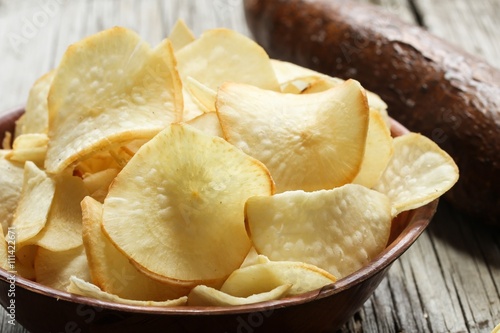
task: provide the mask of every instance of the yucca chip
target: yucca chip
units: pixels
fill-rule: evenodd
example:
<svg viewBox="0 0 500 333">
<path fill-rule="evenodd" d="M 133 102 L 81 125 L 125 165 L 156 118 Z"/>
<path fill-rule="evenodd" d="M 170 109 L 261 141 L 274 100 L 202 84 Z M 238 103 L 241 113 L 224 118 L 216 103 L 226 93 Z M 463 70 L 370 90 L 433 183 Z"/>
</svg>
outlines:
<svg viewBox="0 0 500 333">
<path fill-rule="evenodd" d="M 338 188 L 313 192 L 291 191 L 270 196 L 257 196 L 249 198 L 246 205 L 247 220 L 247 230 L 257 251 L 265 255 L 272 261 L 298 261 L 314 265 L 325 270 L 337 278 L 342 278 L 365 265 L 386 247 L 391 227 L 391 204 L 386 195 L 357 184 L 348 184 Z"/>
<path fill-rule="evenodd" d="M 226 280 L 219 290 L 233 296 L 240 297 L 245 297 L 269 291 L 281 285 L 290 285 L 291 287 L 287 292 L 287 296 L 292 296 L 318 289 L 324 286 L 335 282 L 336 278 L 329 273 L 315 266 L 301 262 L 285 261 L 270 261 L 259 263 L 235 270 Z"/>
<path fill-rule="evenodd" d="M 247 236 L 244 224 L 244 204 L 249 197 L 255 195 L 269 195 L 273 193 L 274 186 L 268 171 L 263 164 L 220 138 L 207 135 L 187 125 L 173 124 L 142 146 L 115 179 L 104 202 L 103 213 L 103 229 L 112 242 L 142 271 L 156 279 L 174 283 L 198 283 L 212 286 L 222 282 L 232 271 L 240 266 L 250 248 L 250 241 Z"/>
<path fill-rule="evenodd" d="M 264 163 L 270 171 L 279 192 L 301 189 L 307 191 L 333 188 L 351 182 L 358 172 L 362 162 L 369 121 L 369 112 L 367 102 L 362 88 L 357 81 L 349 80 L 341 85 L 321 93 L 306 95 L 285 94 L 261 89 L 247 85 L 227 83 L 219 89 L 216 106 L 223 133 L 226 140 Z"/>
<path fill-rule="evenodd" d="M 394 153 L 379 182 L 373 188 L 385 194 L 390 198 L 393 209 L 393 217 L 401 212 L 423 206 L 439 197 L 447 191 L 458 181 L 459 175 L 458 168 L 452 158 L 435 143 L 425 136 L 415 133 L 411 133 L 394 138 Z"/>
<path fill-rule="evenodd" d="M 199 285 L 192 289 L 188 296 L 187 304 L 193 306 L 232 306 L 250 304 L 279 299 L 285 296 L 292 285 L 284 285 L 278 286 L 271 290 L 257 294 L 250 295 L 246 297 L 238 297 L 230 295 L 214 288 L 202 285 Z"/>
<path fill-rule="evenodd" d="M 5 238 L 5 235 L 3 231 L 3 228 L 0 228 L 0 268 L 1 268 L 7 271 L 11 270 L 11 266 L 8 259 L 9 255 L 8 254 L 8 244 Z"/>
<path fill-rule="evenodd" d="M 12 224 L 16 231 L 16 237 L 17 247 L 21 248 L 26 245 L 34 243 L 33 238 L 38 235 L 45 226 L 47 222 L 48 217 L 52 204 L 56 188 L 55 181 L 48 176 L 44 171 L 39 169 L 34 163 L 27 161 L 24 168 L 23 185 L 21 196 L 18 201 L 16 210 Z"/>
<path fill-rule="evenodd" d="M 370 111 L 370 118 L 363 160 L 359 172 L 351 183 L 359 184 L 369 188 L 372 188 L 379 181 L 391 158 L 394 150 L 393 147 L 393 140 L 390 131 L 379 111 L 372 109 Z"/>
<path fill-rule="evenodd" d="M 55 177 L 56 186 L 51 208 L 47 217 L 47 222 L 45 226 L 35 237 L 30 239 L 29 243 L 38 245 L 48 250 L 55 251 L 64 251 L 72 249 L 82 245 L 82 213 L 80 203 L 88 193 L 85 188 L 81 178 L 67 173 L 63 173 Z"/>
<path fill-rule="evenodd" d="M 91 283 L 81 279 L 75 276 L 71 276 L 69 281 L 69 285 L 67 288 L 68 292 L 83 296 L 94 298 L 100 300 L 130 305 L 139 306 L 146 306 L 165 307 L 178 306 L 186 304 L 187 300 L 186 296 L 181 297 L 177 299 L 164 301 L 145 301 L 125 299 L 110 293 L 103 291 L 98 287 Z"/>
<path fill-rule="evenodd" d="M 40 133 L 47 134 L 48 130 L 48 105 L 47 100 L 50 88 L 55 74 L 55 70 L 52 70 L 41 77 L 35 82 L 30 91 L 27 101 L 26 100 L 25 113 L 16 121 L 15 138 L 23 134 Z"/>
<path fill-rule="evenodd" d="M 225 82 L 235 82 L 253 85 L 265 89 L 279 91 L 280 88 L 269 58 L 263 48 L 249 38 L 232 30 L 220 28 L 206 31 L 197 39 L 176 52 L 179 73 L 183 82 L 184 110 L 184 121 L 187 121 L 205 112 L 206 108 L 200 108 L 199 104 L 192 96 L 188 88 L 187 78 L 190 77 L 211 89 L 215 90 Z"/>
<path fill-rule="evenodd" d="M 8 228 L 11 225 L 18 202 L 22 192 L 24 173 L 24 168 L 23 164 L 7 160 L 5 156 L 10 151 L 0 150 L 0 222 L 0 226 L 4 234 L 7 234 Z"/>
<path fill-rule="evenodd" d="M 178 19 L 175 24 L 170 33 L 168 37 L 172 44 L 174 51 L 177 51 L 195 40 L 195 36 L 189 28 L 182 19 Z"/>
<path fill-rule="evenodd" d="M 114 168 L 103 170 L 95 173 L 86 175 L 83 179 L 84 186 L 91 197 L 102 203 L 107 195 L 109 187 L 112 182 L 116 176 L 119 172 L 119 170 Z"/>
<path fill-rule="evenodd" d="M 88 37 L 70 46 L 60 62 L 49 93 L 48 105 L 49 109 L 49 143 L 45 165 L 48 173 L 58 173 L 73 164 L 88 157 L 98 151 L 107 149 L 114 144 L 152 137 L 172 122 L 182 120 L 182 100 L 181 83 L 176 70 L 173 52 L 170 42 L 166 39 L 153 49 L 134 32 L 120 27 L 115 27 Z"/>
<path fill-rule="evenodd" d="M 15 251 L 15 270 L 17 274 L 25 278 L 35 281 L 36 279 L 36 274 L 34 266 L 35 257 L 39 247 L 36 245 L 28 245 L 21 247 L 17 247 Z"/>
<path fill-rule="evenodd" d="M 41 167 L 43 167 L 47 149 L 48 139 L 47 135 L 44 133 L 28 133 L 16 137 L 13 144 L 13 150 L 9 152 L 6 156 L 7 159 L 18 162 L 23 163 L 27 161 L 30 161 Z"/>
<path fill-rule="evenodd" d="M 36 281 L 42 284 L 65 292 L 70 283 L 69 278 L 72 276 L 76 276 L 81 279 L 85 280 L 89 280 L 90 276 L 87 258 L 85 252 L 83 245 L 82 245 L 75 248 L 63 251 L 58 251 L 54 252 L 40 247 L 36 254 L 34 262 L 34 268 L 36 276 Z"/>
<path fill-rule="evenodd" d="M 141 272 L 133 265 L 129 261 L 127 257 L 117 249 L 103 233 L 102 228 L 102 205 L 98 202 L 90 197 L 86 197 L 82 202 L 83 222 L 83 242 L 87 254 L 91 278 L 90 280 L 102 290 L 126 299 L 139 300 L 163 301 L 176 298 L 187 295 L 191 286 L 174 286 L 152 279 Z"/>
<path fill-rule="evenodd" d="M 223 135 L 219 120 L 217 116 L 216 112 L 207 112 L 188 121 L 186 123 L 191 126 L 209 135 L 223 138 Z"/>
</svg>

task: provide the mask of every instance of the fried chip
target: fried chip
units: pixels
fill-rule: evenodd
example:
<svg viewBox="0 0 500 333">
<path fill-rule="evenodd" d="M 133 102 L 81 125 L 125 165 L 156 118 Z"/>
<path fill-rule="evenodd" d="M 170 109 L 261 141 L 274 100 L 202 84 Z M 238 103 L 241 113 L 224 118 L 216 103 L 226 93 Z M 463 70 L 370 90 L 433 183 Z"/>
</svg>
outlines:
<svg viewBox="0 0 500 333">
<path fill-rule="evenodd" d="M 359 184 L 369 188 L 372 188 L 379 181 L 391 158 L 393 153 L 393 140 L 390 131 L 385 122 L 381 114 L 372 108 L 370 111 L 370 117 L 364 155 L 360 170 L 356 176 L 352 183 Z"/>
<path fill-rule="evenodd" d="M 173 50 L 177 51 L 181 49 L 195 40 L 195 36 L 189 28 L 182 19 L 178 19 L 175 24 L 170 33 L 168 37 L 172 44 Z"/>
<path fill-rule="evenodd" d="M 29 93 L 25 108 L 25 112 L 16 123 L 15 135 L 16 139 L 20 135 L 24 134 L 39 133 L 47 134 L 48 130 L 48 105 L 47 100 L 50 88 L 55 74 L 55 69 L 41 76 L 34 84 Z"/>
<path fill-rule="evenodd" d="M 318 289 L 324 286 L 335 282 L 336 278 L 329 273 L 315 266 L 301 262 L 285 261 L 269 261 L 238 269 L 233 272 L 224 283 L 220 289 L 221 291 L 233 296 L 240 297 L 247 297 L 253 294 L 259 294 L 273 289 L 281 285 L 291 285 L 290 289 L 287 292 L 287 296 L 298 295 L 310 291 Z"/>
<path fill-rule="evenodd" d="M 56 186 L 54 180 L 49 177 L 44 171 L 39 169 L 34 163 L 29 161 L 25 163 L 24 171 L 22 192 L 18 202 L 12 225 L 16 231 L 16 237 L 17 247 L 20 248 L 25 245 L 33 243 L 33 239 L 46 225 L 53 200 Z"/>
<path fill-rule="evenodd" d="M 394 217 L 401 212 L 423 206 L 439 197 L 447 191 L 458 181 L 459 173 L 458 168 L 452 158 L 435 143 L 425 136 L 415 133 L 411 133 L 394 138 L 394 154 L 380 180 L 374 188 L 389 197 L 392 203 Z"/>
<path fill-rule="evenodd" d="M 221 138 L 209 136 L 187 125 L 173 124 L 142 146 L 113 182 L 103 206 L 103 227 L 106 234 L 119 249 L 142 271 L 156 279 L 169 282 L 194 283 L 217 285 L 242 263 L 251 246 L 244 225 L 244 205 L 248 197 L 255 195 L 271 195 L 274 187 L 268 171 L 262 163 L 245 154 Z"/>
<path fill-rule="evenodd" d="M 34 267 L 34 263 L 37 252 L 39 248 L 37 245 L 29 245 L 21 247 L 17 246 L 15 254 L 16 260 L 16 269 L 20 275 L 29 279 L 35 280 L 36 276 Z"/>
<path fill-rule="evenodd" d="M 307 191 L 333 188 L 351 182 L 358 172 L 362 162 L 369 120 L 369 110 L 363 90 L 357 81 L 349 80 L 343 84 L 321 93 L 305 95 L 283 94 L 239 84 L 225 84 L 219 89 L 216 106 L 223 133 L 226 140 L 264 163 L 270 171 L 279 192 L 301 189 Z"/>
<path fill-rule="evenodd" d="M 180 297 L 188 294 L 190 286 L 173 286 L 154 280 L 140 272 L 135 266 L 130 263 L 128 258 L 115 247 L 108 238 L 104 236 L 101 226 L 102 218 L 102 204 L 87 196 L 82 202 L 83 222 L 83 241 L 87 254 L 91 277 L 91 281 L 102 290 L 126 299 L 139 300 L 163 301 Z"/>
<path fill-rule="evenodd" d="M 24 173 L 24 168 L 23 164 L 7 160 L 5 157 L 8 151 L 0 150 L 0 220 L 2 231 L 6 234 L 9 226 L 11 225 L 18 202 L 22 192 Z"/>
<path fill-rule="evenodd" d="M 265 255 L 272 261 L 299 261 L 314 265 L 329 272 L 337 278 L 342 278 L 365 265 L 385 248 L 390 233 L 391 221 L 391 205 L 389 199 L 383 194 L 356 184 L 348 184 L 338 188 L 313 192 L 291 191 L 267 197 L 261 196 L 249 198 L 246 207 L 248 232 L 257 251 Z"/>
<path fill-rule="evenodd" d="M 303 78 L 321 78 L 326 76 L 326 75 L 316 71 L 288 62 L 280 60 L 275 59 L 271 59 L 271 64 L 276 76 L 278 81 L 281 85 L 288 82 Z"/>
<path fill-rule="evenodd" d="M 203 285 L 199 285 L 192 289 L 188 296 L 187 304 L 193 306 L 230 306 L 250 304 L 279 299 L 286 295 L 291 286 L 289 285 L 282 285 L 268 291 L 257 294 L 250 295 L 246 297 L 236 297 L 210 287 Z"/>
<path fill-rule="evenodd" d="M 4 231 L 3 233 L 3 228 L 0 228 L 0 268 L 5 269 L 3 270 L 9 271 L 13 268 L 9 262 L 8 246 L 8 242 L 6 241 Z"/>
<path fill-rule="evenodd" d="M 209 135 L 223 138 L 223 135 L 219 120 L 217 116 L 216 112 L 208 112 L 192 119 L 185 123 Z"/>
<path fill-rule="evenodd" d="M 69 285 L 67 288 L 68 292 L 83 296 L 89 297 L 105 301 L 137 306 L 148 306 L 163 307 L 180 306 L 186 304 L 187 300 L 186 296 L 181 297 L 177 299 L 164 301 L 145 301 L 125 299 L 110 293 L 102 291 L 99 287 L 93 284 L 79 278 L 75 276 L 71 276 L 69 281 Z"/>
<path fill-rule="evenodd" d="M 133 32 L 124 28 L 116 27 L 98 33 L 82 40 L 69 47 L 59 65 L 50 90 L 48 102 L 49 112 L 49 143 L 45 165 L 48 173 L 58 173 L 75 162 L 82 160 L 98 151 L 107 149 L 113 144 L 152 137 L 169 124 L 182 119 L 182 100 L 181 83 L 175 68 L 175 61 L 170 43 L 167 38 L 153 50 Z"/>
<path fill-rule="evenodd" d="M 88 193 L 90 193 L 91 197 L 102 203 L 107 195 L 110 185 L 116 176 L 119 172 L 119 169 L 111 168 L 94 173 L 90 174 L 83 178 L 83 182 L 86 189 Z"/>
<path fill-rule="evenodd" d="M 202 84 L 198 81 L 191 77 L 187 77 L 186 82 L 187 88 L 189 92 L 196 101 L 201 105 L 201 109 L 205 112 L 210 112 L 215 111 L 216 91 Z"/>
<path fill-rule="evenodd" d="M 280 88 L 269 58 L 263 48 L 247 37 L 234 31 L 221 28 L 206 31 L 197 39 L 176 52 L 179 73 L 183 82 L 184 110 L 184 121 L 187 121 L 205 112 L 193 98 L 187 87 L 187 78 L 190 77 L 211 89 L 215 90 L 225 82 L 235 82 L 253 85 L 265 89 L 279 91 Z"/>
<path fill-rule="evenodd" d="M 56 186 L 51 208 L 47 217 L 47 222 L 45 226 L 30 242 L 51 251 L 64 251 L 72 249 L 82 245 L 82 213 L 80 203 L 88 193 L 85 188 L 82 179 L 67 173 L 58 175 L 55 179 Z"/>
<path fill-rule="evenodd" d="M 58 251 L 54 252 L 40 247 L 36 254 L 34 262 L 34 268 L 37 282 L 55 289 L 66 291 L 66 290 L 70 283 L 69 278 L 72 276 L 76 276 L 81 279 L 85 280 L 89 280 L 90 276 L 87 259 L 83 245 L 64 251 Z"/>
<path fill-rule="evenodd" d="M 23 163 L 27 161 L 30 161 L 34 163 L 39 167 L 43 167 L 47 149 L 48 139 L 47 135 L 43 133 L 28 133 L 16 137 L 13 144 L 13 150 L 6 155 L 6 158 L 10 160 Z"/>
</svg>

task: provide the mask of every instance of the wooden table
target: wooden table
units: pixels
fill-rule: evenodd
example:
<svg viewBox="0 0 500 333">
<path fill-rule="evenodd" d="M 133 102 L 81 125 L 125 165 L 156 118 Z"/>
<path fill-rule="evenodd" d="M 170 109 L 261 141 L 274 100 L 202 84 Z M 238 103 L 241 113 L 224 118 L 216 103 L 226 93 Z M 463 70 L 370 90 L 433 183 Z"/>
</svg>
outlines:
<svg viewBox="0 0 500 333">
<path fill-rule="evenodd" d="M 395 264 L 374 294 L 343 328 L 342 332 L 489 332 L 500 322 L 500 230 L 486 227 L 465 219 L 443 201 L 430 227 L 419 239 Z M 188 1 L 134 0 L 68 0 L 0 0 L 0 108 L 0 112 L 24 104 L 30 87 L 39 76 L 56 66 L 67 46 L 85 36 L 115 25 L 121 25 L 134 29 L 150 43 L 155 44 L 165 37 L 177 18 L 183 18 L 198 36 L 205 29 L 224 26 L 248 35 L 240 0 L 192 0 Z M 500 67 L 500 2 L 496 0 L 464 0 L 444 1 L 420 0 L 375 0 L 378 4 L 408 20 L 423 25 L 431 31 L 473 53 L 484 57 L 495 66 Z M 9 333 L 27 332 L 19 325 L 9 325 L 1 308 L 0 332 Z"/>
</svg>

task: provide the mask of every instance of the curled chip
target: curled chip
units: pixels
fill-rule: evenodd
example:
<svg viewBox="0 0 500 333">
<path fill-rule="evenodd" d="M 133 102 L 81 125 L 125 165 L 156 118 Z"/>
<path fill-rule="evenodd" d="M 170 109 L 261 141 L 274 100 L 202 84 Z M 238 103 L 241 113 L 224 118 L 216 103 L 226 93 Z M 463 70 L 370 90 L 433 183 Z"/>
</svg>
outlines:
<svg viewBox="0 0 500 333">
<path fill-rule="evenodd" d="M 409 133 L 394 139 L 394 153 L 389 163 L 380 180 L 374 188 L 379 191 L 386 194 L 391 200 L 393 209 L 393 215 L 395 216 L 401 212 L 423 206 L 428 203 L 439 197 L 447 191 L 457 182 L 459 175 L 458 168 L 452 158 L 435 143 L 428 138 L 416 133 Z"/>
<path fill-rule="evenodd" d="M 182 100 L 181 83 L 175 67 L 175 60 L 170 42 L 166 39 L 153 50 L 135 33 L 124 28 L 117 27 L 98 33 L 70 46 L 64 55 L 57 69 L 49 94 L 48 104 L 49 112 L 49 143 L 45 165 L 48 173 L 58 173 L 70 165 L 91 155 L 97 151 L 107 149 L 114 143 L 128 142 L 137 139 L 151 138 L 169 124 L 182 119 Z"/>
<path fill-rule="evenodd" d="M 192 289 L 188 296 L 188 305 L 201 306 L 230 306 L 250 304 L 279 299 L 286 295 L 287 291 L 290 289 L 291 285 L 284 285 L 278 286 L 268 291 L 256 294 L 253 294 L 246 297 L 239 297 L 230 295 L 222 291 L 203 285 L 199 285 Z"/>
<path fill-rule="evenodd" d="M 279 93 L 246 85 L 227 83 L 219 89 L 216 105 L 224 136 L 228 141 L 262 162 L 268 167 L 275 182 L 278 192 L 301 189 L 307 191 L 333 188 L 351 182 L 359 171 L 363 158 L 369 120 L 369 111 L 363 88 L 355 80 L 348 80 L 344 84 L 321 93 L 304 95 L 288 94 Z"/>
</svg>

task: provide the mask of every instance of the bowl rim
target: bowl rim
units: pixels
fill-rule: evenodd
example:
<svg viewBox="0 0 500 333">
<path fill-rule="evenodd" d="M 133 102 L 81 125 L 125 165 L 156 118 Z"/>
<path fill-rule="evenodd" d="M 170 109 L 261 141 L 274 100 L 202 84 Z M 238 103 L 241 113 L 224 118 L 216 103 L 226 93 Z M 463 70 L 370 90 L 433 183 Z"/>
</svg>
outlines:
<svg viewBox="0 0 500 333">
<path fill-rule="evenodd" d="M 168 315 L 223 315 L 270 311 L 280 308 L 294 306 L 331 296 L 358 285 L 368 279 L 392 265 L 418 238 L 428 226 L 437 208 L 439 198 L 421 207 L 408 211 L 405 217 L 410 222 L 386 248 L 376 257 L 360 269 L 347 276 L 316 290 L 282 299 L 235 306 L 192 306 L 186 305 L 174 307 L 159 307 L 123 304 L 109 301 L 105 301 L 85 296 L 81 296 L 49 287 L 14 274 L 10 271 L 0 268 L 0 280 L 9 283 L 14 280 L 16 285 L 32 292 L 59 300 L 117 311 L 122 311 L 134 313 L 142 313 Z M 24 113 L 24 107 L 16 107 L 0 114 L 0 125 L 9 122 L 13 122 Z M 402 135 L 410 132 L 405 127 L 394 119 L 390 118 L 391 132 L 394 136 Z"/>
</svg>

